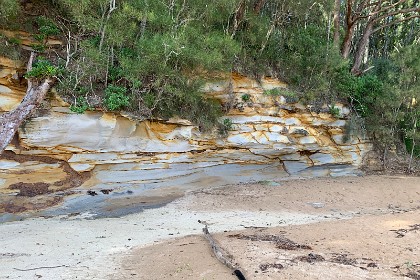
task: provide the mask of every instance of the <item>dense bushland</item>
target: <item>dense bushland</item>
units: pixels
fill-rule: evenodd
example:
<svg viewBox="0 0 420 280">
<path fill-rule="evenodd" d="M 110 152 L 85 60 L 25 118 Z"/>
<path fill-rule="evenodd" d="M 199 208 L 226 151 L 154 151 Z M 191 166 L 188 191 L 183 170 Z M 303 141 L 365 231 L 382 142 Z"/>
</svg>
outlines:
<svg viewBox="0 0 420 280">
<path fill-rule="evenodd" d="M 124 110 L 139 118 L 166 118 L 175 115 L 192 120 L 204 130 L 211 129 L 220 119 L 223 109 L 216 101 L 205 98 L 200 90 L 205 78 L 214 74 L 233 71 L 256 77 L 267 76 L 278 77 L 290 83 L 294 97 L 318 110 L 325 104 L 331 105 L 338 101 L 345 102 L 352 107 L 356 121 L 351 122 L 366 129 L 380 150 L 385 153 L 391 149 L 405 147 L 412 158 L 419 156 L 420 132 L 418 128 L 420 91 L 420 4 L 419 0 L 361 1 L 335 1 L 217 0 L 213 1 L 195 0 L 46 0 L 33 2 L 12 0 L 0 0 L 0 27 L 8 29 L 25 29 L 36 34 L 37 44 L 32 46 L 58 68 L 54 70 L 41 59 L 38 64 L 58 77 L 57 91 L 72 104 L 71 109 L 78 113 L 99 107 L 105 110 Z M 19 39 L 2 36 L 0 40 L 5 47 L 0 50 L 0 54 L 19 58 Z M 50 50 L 45 41 L 52 36 L 60 37 L 67 45 L 61 50 Z M 352 131 L 359 131 L 361 127 L 354 127 Z"/>
</svg>

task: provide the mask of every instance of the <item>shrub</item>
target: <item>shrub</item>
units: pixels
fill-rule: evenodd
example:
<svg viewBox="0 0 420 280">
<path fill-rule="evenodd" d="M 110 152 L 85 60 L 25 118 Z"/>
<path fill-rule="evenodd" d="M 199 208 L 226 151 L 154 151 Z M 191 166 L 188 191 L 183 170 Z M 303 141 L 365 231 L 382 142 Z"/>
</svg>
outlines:
<svg viewBox="0 0 420 280">
<path fill-rule="evenodd" d="M 280 90 L 277 88 L 273 88 L 275 89 L 272 89 L 264 91 L 264 94 L 269 95 L 271 95 L 276 96 L 281 94 Z"/>
<path fill-rule="evenodd" d="M 282 91 L 282 95 L 285 99 L 287 103 L 295 103 L 299 101 L 299 97 L 297 93 L 293 91 L 287 90 L 283 92 Z"/>
<path fill-rule="evenodd" d="M 250 94 L 243 94 L 241 97 L 242 101 L 246 102 L 250 101 L 250 97 L 251 98 Z"/>
<path fill-rule="evenodd" d="M 32 49 L 37 52 L 40 53 L 41 53 L 45 52 L 46 48 L 47 47 L 43 44 L 31 44 Z"/>
<path fill-rule="evenodd" d="M 3 56 L 16 60 L 20 58 L 21 52 L 19 45 L 22 41 L 16 38 L 8 38 L 0 33 L 0 45 L 3 47 L 0 47 L 0 56 Z"/>
<path fill-rule="evenodd" d="M 329 112 L 333 117 L 338 118 L 340 117 L 340 112 L 339 108 L 338 108 L 333 105 L 332 104 L 329 108 Z"/>
<path fill-rule="evenodd" d="M 232 130 L 233 124 L 231 120 L 227 118 L 226 118 L 221 122 L 219 122 L 218 127 L 219 134 L 224 137 L 226 137 L 227 136 L 229 131 Z"/>
<path fill-rule="evenodd" d="M 61 71 L 58 67 L 54 66 L 51 62 L 42 57 L 40 57 L 32 64 L 32 69 L 25 74 L 25 78 L 36 78 L 40 79 L 48 77 L 54 77 L 58 76 L 61 72 Z"/>
<path fill-rule="evenodd" d="M 7 24 L 9 19 L 10 20 L 15 19 L 17 16 L 20 10 L 19 1 L 17 0 L 0 0 L 0 21 Z"/>
<path fill-rule="evenodd" d="M 38 38 L 42 40 L 49 36 L 57 35 L 60 33 L 60 29 L 57 27 L 53 21 L 43 16 L 39 16 L 41 17 L 37 17 L 36 21 L 38 26 L 38 30 L 42 36 L 40 38 L 38 35 Z"/>
<path fill-rule="evenodd" d="M 105 93 L 105 95 L 104 104 L 107 109 L 112 111 L 119 110 L 130 105 L 130 97 L 126 95 L 127 91 L 127 89 L 123 87 L 114 85 L 110 85 L 106 88 Z"/>
<path fill-rule="evenodd" d="M 75 103 L 71 105 L 69 109 L 73 112 L 80 114 L 84 113 L 85 111 L 90 109 L 90 106 L 89 106 L 85 97 L 79 96 L 78 98 L 77 96 Z"/>
</svg>

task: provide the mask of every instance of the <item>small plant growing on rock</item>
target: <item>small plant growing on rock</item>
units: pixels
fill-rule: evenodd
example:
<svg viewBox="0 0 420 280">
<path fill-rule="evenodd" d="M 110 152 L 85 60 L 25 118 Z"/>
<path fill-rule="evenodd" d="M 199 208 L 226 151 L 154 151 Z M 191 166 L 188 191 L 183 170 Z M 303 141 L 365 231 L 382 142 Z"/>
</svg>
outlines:
<svg viewBox="0 0 420 280">
<path fill-rule="evenodd" d="M 44 53 L 47 47 L 47 40 L 49 36 L 57 35 L 60 34 L 60 30 L 55 24 L 53 21 L 43 16 L 41 16 L 36 18 L 36 23 L 38 26 L 38 34 L 34 34 L 33 37 L 35 40 L 39 42 L 40 43 L 32 44 L 31 46 L 34 51 Z"/>
<path fill-rule="evenodd" d="M 83 114 L 85 111 L 90 109 L 90 107 L 85 97 L 79 96 L 78 98 L 77 96 L 75 103 L 71 105 L 69 109 L 73 112 L 77 113 L 78 114 Z"/>
<path fill-rule="evenodd" d="M 287 90 L 283 92 L 282 95 L 285 99 L 287 103 L 295 103 L 299 101 L 299 98 L 297 93 L 293 91 Z"/>
<path fill-rule="evenodd" d="M 333 105 L 332 104 L 329 108 L 329 113 L 335 118 L 339 118 L 340 116 L 340 112 L 339 108 L 338 108 Z"/>
<path fill-rule="evenodd" d="M 20 45 L 22 42 L 22 40 L 18 38 L 14 37 L 10 38 L 9 37 L 8 41 L 10 44 L 15 45 Z"/>
<path fill-rule="evenodd" d="M 3 46 L 0 50 L 0 56 L 5 56 L 5 57 L 18 60 L 19 59 L 21 54 L 20 51 L 19 45 L 21 42 L 21 40 L 17 38 L 8 38 L 0 33 L 0 45 Z"/>
<path fill-rule="evenodd" d="M 264 94 L 268 95 L 277 96 L 275 95 L 280 95 L 280 90 L 278 88 L 274 88 L 269 90 L 264 91 Z"/>
<path fill-rule="evenodd" d="M 246 102 L 250 101 L 250 97 L 251 98 L 250 94 L 243 94 L 241 97 L 242 101 Z"/>
<path fill-rule="evenodd" d="M 223 121 L 219 123 L 218 128 L 219 134 L 224 137 L 226 137 L 227 136 L 229 131 L 232 130 L 233 124 L 231 120 L 227 118 L 225 119 L 223 119 Z"/>
<path fill-rule="evenodd" d="M 35 51 L 39 53 L 44 53 L 46 49 L 46 46 L 43 44 L 31 44 L 31 48 Z"/>
</svg>

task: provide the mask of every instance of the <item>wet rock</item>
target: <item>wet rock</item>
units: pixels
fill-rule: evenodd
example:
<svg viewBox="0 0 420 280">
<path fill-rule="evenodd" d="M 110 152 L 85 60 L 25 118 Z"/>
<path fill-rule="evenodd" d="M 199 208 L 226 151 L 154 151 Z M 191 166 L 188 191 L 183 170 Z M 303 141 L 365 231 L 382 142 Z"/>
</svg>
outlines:
<svg viewBox="0 0 420 280">
<path fill-rule="evenodd" d="M 309 203 L 312 207 L 317 208 L 324 208 L 325 206 L 325 204 L 321 202 L 311 202 L 313 203 Z"/>
<path fill-rule="evenodd" d="M 91 196 L 95 196 L 99 194 L 95 191 L 89 190 L 88 189 L 87 194 Z"/>
<path fill-rule="evenodd" d="M 43 183 L 44 182 L 32 183 L 25 183 L 21 182 L 14 184 L 10 185 L 9 189 L 15 189 L 19 190 L 19 194 L 18 195 L 22 196 L 33 197 L 38 195 L 45 194 L 49 192 L 48 187 L 49 189 L 49 184 Z"/>
</svg>

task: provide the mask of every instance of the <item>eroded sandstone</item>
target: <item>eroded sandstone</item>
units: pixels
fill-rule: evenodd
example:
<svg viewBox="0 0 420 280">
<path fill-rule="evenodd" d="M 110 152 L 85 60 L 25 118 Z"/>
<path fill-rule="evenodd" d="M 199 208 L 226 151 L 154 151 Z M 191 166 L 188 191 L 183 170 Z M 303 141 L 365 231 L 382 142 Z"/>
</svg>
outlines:
<svg viewBox="0 0 420 280">
<path fill-rule="evenodd" d="M 302 105 L 288 102 L 286 97 L 287 85 L 277 79 L 264 78 L 260 81 L 235 74 L 229 77 L 207 83 L 204 89 L 208 95 L 228 105 L 230 109 L 224 118 L 231 119 L 232 126 L 225 138 L 216 131 L 205 134 L 188 121 L 175 118 L 168 120 L 150 120 L 139 122 L 121 114 L 98 111 L 76 114 L 70 111 L 67 104 L 57 97 L 53 97 L 50 103 L 51 109 L 33 118 L 20 128 L 17 142 L 6 148 L 20 156 L 39 156 L 52 158 L 67 163 L 74 172 L 91 174 L 90 179 L 83 183 L 82 188 L 110 188 L 127 187 L 138 188 L 151 186 L 181 187 L 185 184 L 197 184 L 205 178 L 214 183 L 283 178 L 289 176 L 337 176 L 354 174 L 360 166 L 364 155 L 371 147 L 366 139 L 346 134 L 346 127 L 349 110 L 341 104 L 333 104 L 339 111 L 339 117 L 334 117 L 328 113 L 328 107 L 319 114 Z M 25 181 L 29 183 L 62 180 L 66 175 L 61 164 L 49 164 L 33 161 L 22 163 L 1 159 L 0 164 L 0 193 L 11 193 L 10 185 Z M 17 106 L 24 94 L 26 85 L 17 74 L 24 64 L 0 58 L 1 69 L 0 86 L 0 110 L 7 111 Z M 30 170 L 30 175 L 18 176 L 15 170 Z M 277 89 L 276 94 L 268 94 L 272 89 Z"/>
</svg>

